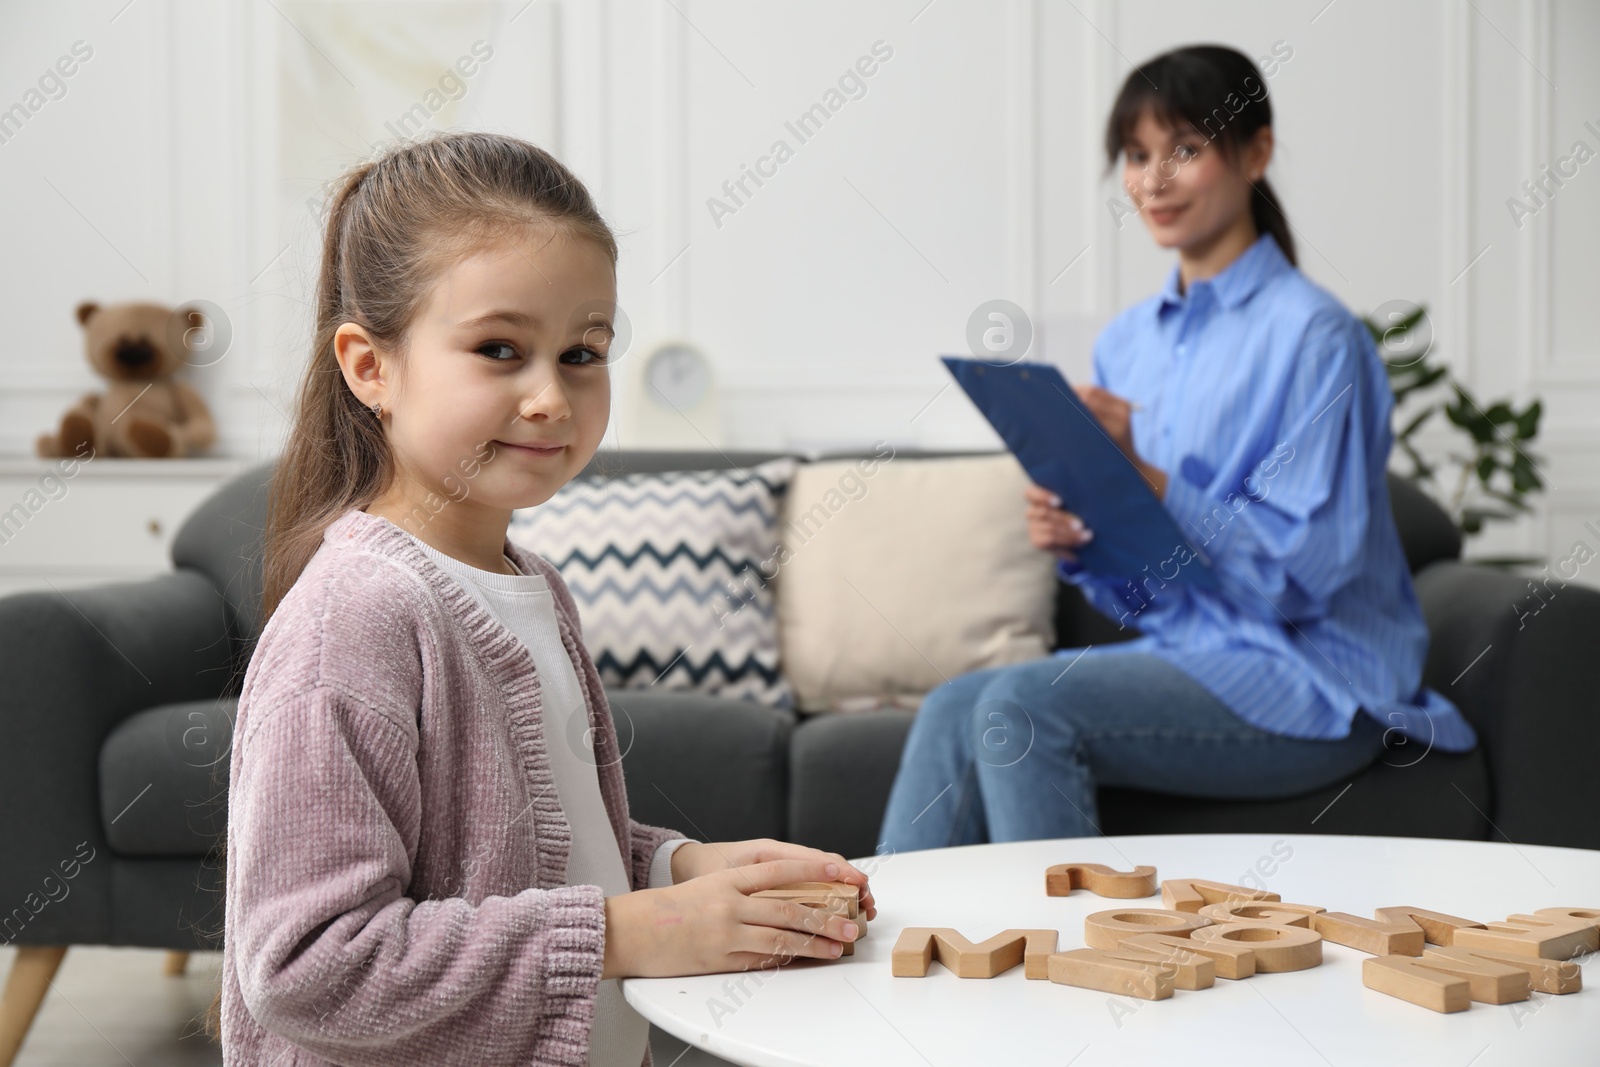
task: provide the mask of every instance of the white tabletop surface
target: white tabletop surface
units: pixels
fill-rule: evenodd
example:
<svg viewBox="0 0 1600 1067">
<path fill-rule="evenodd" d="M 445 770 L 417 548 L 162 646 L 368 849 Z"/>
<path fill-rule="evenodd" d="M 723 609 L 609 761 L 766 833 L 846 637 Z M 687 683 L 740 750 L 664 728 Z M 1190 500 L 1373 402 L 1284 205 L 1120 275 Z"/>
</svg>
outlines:
<svg viewBox="0 0 1600 1067">
<path fill-rule="evenodd" d="M 869 873 L 880 912 L 852 958 L 797 962 L 734 989 L 728 975 L 625 980 L 625 997 L 643 1015 L 678 1038 L 740 1065 L 830 1067 L 913 1065 L 1072 1065 L 1290 1065 L 1445 1064 L 1467 1067 L 1600 1064 L 1600 968 L 1584 959 L 1584 990 L 1559 997 L 1536 992 L 1522 1005 L 1473 1004 L 1467 1011 L 1443 1015 L 1363 987 L 1360 968 L 1365 952 L 1325 942 L 1323 965 L 1305 971 L 1254 976 L 1152 1002 L 1025 978 L 1021 966 L 991 980 L 960 979 L 936 962 L 921 979 L 892 977 L 889 955 L 900 930 L 910 926 L 952 927 L 976 942 L 1007 928 L 1056 928 L 1061 950 L 1082 946 L 1084 916 L 1117 907 L 1160 907 L 1160 897 L 1118 901 L 1076 890 L 1066 898 L 1044 895 L 1044 868 L 1060 862 L 1101 862 L 1119 871 L 1154 864 L 1158 879 L 1194 877 L 1238 884 L 1261 863 L 1257 878 L 1284 900 L 1370 917 L 1377 906 L 1413 906 L 1489 922 L 1544 907 L 1600 907 L 1600 852 L 1539 846 L 1419 839 L 1294 835 L 1175 835 L 1070 839 L 913 852 L 855 861 Z"/>
</svg>

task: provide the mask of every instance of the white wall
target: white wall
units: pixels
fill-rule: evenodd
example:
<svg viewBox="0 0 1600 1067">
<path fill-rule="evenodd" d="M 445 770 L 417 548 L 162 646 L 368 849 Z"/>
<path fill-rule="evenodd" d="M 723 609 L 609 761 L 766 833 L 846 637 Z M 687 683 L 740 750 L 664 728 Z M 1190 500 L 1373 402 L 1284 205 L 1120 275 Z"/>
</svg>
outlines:
<svg viewBox="0 0 1600 1067">
<path fill-rule="evenodd" d="M 1082 375 L 1094 330 L 1121 307 L 1157 288 L 1170 262 L 1135 221 L 1116 227 L 1098 146 L 1108 104 L 1132 64 L 1175 44 L 1217 40 L 1261 57 L 1282 41 L 1294 54 L 1271 79 L 1279 152 L 1271 174 L 1294 224 L 1304 270 L 1361 313 L 1398 297 L 1431 307 L 1438 350 L 1483 397 L 1542 395 L 1548 413 L 1538 450 L 1551 488 L 1538 515 L 1476 544 L 1477 551 L 1563 556 L 1600 514 L 1600 352 L 1596 352 L 1600 163 L 1587 164 L 1519 228 L 1505 202 L 1580 140 L 1600 151 L 1600 22 L 1584 0 L 1225 2 L 1073 0 L 817 0 L 785 5 L 716 0 L 549 0 L 438 4 L 265 0 L 111 0 L 99 4 L 8 6 L 0 16 L 0 108 L 21 99 L 48 65 L 82 39 L 95 53 L 0 151 L 10 265 L 1 287 L 14 340 L 0 355 L 0 451 L 22 455 L 80 391 L 93 388 L 71 309 L 82 299 L 212 300 L 226 311 L 237 334 L 229 356 L 193 377 L 217 409 L 226 453 L 262 457 L 276 451 L 304 358 L 318 235 L 306 201 L 480 38 L 496 52 L 434 122 L 506 130 L 553 146 L 589 183 L 623 241 L 620 294 L 635 336 L 618 376 L 612 443 L 680 442 L 782 447 L 993 444 L 994 439 L 933 358 L 964 349 L 968 317 L 982 301 L 1007 298 L 1029 311 L 1043 354 Z M 697 344 L 714 365 L 720 404 L 673 428 L 639 418 L 638 357 L 669 338 Z M 805 144 L 786 128 L 879 41 L 894 53 Z M 782 138 L 794 154 L 718 226 L 706 203 Z"/>
</svg>

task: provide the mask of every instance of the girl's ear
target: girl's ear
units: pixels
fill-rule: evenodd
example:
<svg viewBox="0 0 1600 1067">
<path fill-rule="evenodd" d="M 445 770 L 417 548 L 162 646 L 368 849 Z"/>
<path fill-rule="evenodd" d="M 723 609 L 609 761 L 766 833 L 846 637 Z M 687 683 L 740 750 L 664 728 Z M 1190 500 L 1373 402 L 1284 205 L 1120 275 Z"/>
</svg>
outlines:
<svg viewBox="0 0 1600 1067">
<path fill-rule="evenodd" d="M 1247 145 L 1242 159 L 1244 175 L 1252 182 L 1261 181 L 1272 158 L 1274 147 L 1273 128 L 1268 124 L 1257 129 Z"/>
<path fill-rule="evenodd" d="M 388 406 L 390 382 L 388 361 L 365 329 L 356 323 L 346 322 L 337 329 L 333 339 L 334 352 L 344 378 L 352 393 L 368 408 L 375 402 Z"/>
</svg>

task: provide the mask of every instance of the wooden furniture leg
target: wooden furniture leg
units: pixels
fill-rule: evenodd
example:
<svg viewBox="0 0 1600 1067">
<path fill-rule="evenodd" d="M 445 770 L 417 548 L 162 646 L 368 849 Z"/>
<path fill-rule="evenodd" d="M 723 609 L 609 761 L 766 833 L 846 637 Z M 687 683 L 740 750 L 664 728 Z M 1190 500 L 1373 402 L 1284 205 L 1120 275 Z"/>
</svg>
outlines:
<svg viewBox="0 0 1600 1067">
<path fill-rule="evenodd" d="M 164 974 L 170 977 L 177 977 L 185 975 L 190 955 L 187 951 L 173 951 L 166 952 L 164 967 Z"/>
<path fill-rule="evenodd" d="M 0 1004 L 0 1067 L 10 1067 L 22 1045 L 53 978 L 67 951 L 67 946 L 44 946 L 26 945 L 18 947 Z"/>
</svg>

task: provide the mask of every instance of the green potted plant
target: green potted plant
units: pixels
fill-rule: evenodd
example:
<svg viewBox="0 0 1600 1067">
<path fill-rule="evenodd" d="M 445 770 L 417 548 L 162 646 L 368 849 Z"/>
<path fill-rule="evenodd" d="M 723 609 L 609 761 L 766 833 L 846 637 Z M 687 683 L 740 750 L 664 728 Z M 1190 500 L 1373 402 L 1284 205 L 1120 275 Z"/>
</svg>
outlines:
<svg viewBox="0 0 1600 1067">
<path fill-rule="evenodd" d="M 1511 520 L 1532 510 L 1527 498 L 1544 488 L 1538 465 L 1541 458 L 1531 450 L 1543 409 L 1537 398 L 1518 411 L 1508 399 L 1483 404 L 1442 365 L 1432 362 L 1432 328 L 1424 306 L 1397 301 L 1380 307 L 1364 320 L 1385 363 L 1397 410 L 1406 420 L 1394 440 L 1410 467 L 1400 473 L 1420 486 L 1447 510 L 1465 539 L 1481 532 L 1486 522 Z M 1439 412 L 1462 434 L 1443 461 L 1433 462 L 1419 448 L 1415 435 Z M 1475 560 L 1509 567 L 1537 561 L 1521 558 Z"/>
</svg>

